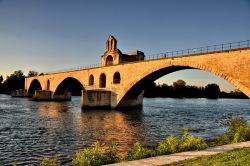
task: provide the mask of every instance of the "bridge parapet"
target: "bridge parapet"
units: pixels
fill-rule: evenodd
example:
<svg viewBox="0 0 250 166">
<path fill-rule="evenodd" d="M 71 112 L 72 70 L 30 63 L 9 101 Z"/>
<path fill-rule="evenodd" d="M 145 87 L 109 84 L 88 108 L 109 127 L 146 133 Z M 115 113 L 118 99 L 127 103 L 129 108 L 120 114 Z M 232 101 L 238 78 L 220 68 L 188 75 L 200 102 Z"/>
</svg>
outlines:
<svg viewBox="0 0 250 166">
<path fill-rule="evenodd" d="M 217 53 L 221 52 L 234 50 L 246 48 L 250 48 L 250 40 L 244 40 L 246 41 L 233 42 L 207 46 L 200 47 L 188 49 L 178 50 L 170 51 L 159 53 L 152 54 L 148 55 L 145 55 L 145 58 L 137 58 L 139 59 L 135 62 L 141 61 L 154 60 L 159 59 L 172 58 L 185 56 L 198 55 L 202 55 L 210 53 Z M 99 68 L 105 65 L 100 63 L 96 63 L 96 64 L 87 65 L 83 66 L 80 66 L 72 68 L 59 70 L 49 72 L 45 72 L 45 75 L 60 73 L 74 71 L 86 70 L 98 68 Z M 113 64 L 116 65 L 127 63 L 134 63 L 131 59 L 127 58 L 127 60 L 123 60 L 118 64 Z M 131 58 L 134 59 L 134 58 L 135 57 Z"/>
</svg>

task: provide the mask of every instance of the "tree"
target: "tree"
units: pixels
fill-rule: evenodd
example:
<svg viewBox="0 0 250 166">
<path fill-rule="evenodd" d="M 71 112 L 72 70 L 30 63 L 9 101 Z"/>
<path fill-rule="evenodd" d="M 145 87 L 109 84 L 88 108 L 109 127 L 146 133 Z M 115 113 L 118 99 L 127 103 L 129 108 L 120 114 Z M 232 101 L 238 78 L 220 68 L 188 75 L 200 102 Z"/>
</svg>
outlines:
<svg viewBox="0 0 250 166">
<path fill-rule="evenodd" d="M 186 82 L 182 80 L 177 80 L 177 81 L 173 83 L 174 94 L 172 94 L 176 97 L 184 97 L 186 92 Z"/>
<path fill-rule="evenodd" d="M 218 85 L 216 84 L 208 84 L 205 88 L 205 96 L 208 98 L 218 98 L 220 94 L 220 89 Z"/>
<path fill-rule="evenodd" d="M 0 75 L 0 93 L 2 93 L 2 87 L 3 77 L 4 76 Z"/>
<path fill-rule="evenodd" d="M 186 86 L 186 82 L 182 80 L 177 80 L 177 81 L 173 83 L 173 85 L 174 89 L 182 87 L 185 87 Z"/>
<path fill-rule="evenodd" d="M 148 82 L 145 86 L 144 84 L 145 87 L 144 92 L 144 96 L 147 97 L 154 96 L 157 94 L 155 93 L 156 83 L 154 82 Z"/>
<path fill-rule="evenodd" d="M 0 85 L 3 81 L 3 77 L 4 76 L 0 75 Z"/>
<path fill-rule="evenodd" d="M 13 75 L 12 73 L 10 77 L 18 77 L 19 78 L 24 77 L 23 71 L 21 70 L 16 70 L 18 71 L 14 71 Z"/>
<path fill-rule="evenodd" d="M 16 70 L 18 71 L 14 71 L 14 73 L 9 76 L 8 75 L 5 81 L 4 80 L 3 86 L 2 86 L 5 93 L 12 93 L 10 92 L 14 90 L 23 89 L 24 87 L 25 77 L 22 71 L 20 70 Z"/>
<path fill-rule="evenodd" d="M 28 72 L 28 77 L 37 76 L 38 74 L 39 73 L 33 70 L 32 70 Z"/>
</svg>

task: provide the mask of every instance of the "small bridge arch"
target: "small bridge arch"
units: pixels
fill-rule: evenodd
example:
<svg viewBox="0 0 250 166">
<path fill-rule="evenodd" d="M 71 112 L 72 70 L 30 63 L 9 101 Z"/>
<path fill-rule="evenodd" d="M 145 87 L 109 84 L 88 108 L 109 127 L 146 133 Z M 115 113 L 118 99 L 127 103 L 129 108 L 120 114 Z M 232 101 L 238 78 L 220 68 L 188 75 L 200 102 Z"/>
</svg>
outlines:
<svg viewBox="0 0 250 166">
<path fill-rule="evenodd" d="M 38 79 L 33 79 L 30 84 L 29 88 L 28 89 L 28 94 L 35 94 L 35 91 L 38 90 L 42 90 L 42 86 Z"/>
<path fill-rule="evenodd" d="M 63 99 L 67 100 L 71 99 L 71 95 L 81 95 L 81 90 L 85 89 L 84 88 L 83 84 L 77 79 L 73 77 L 66 77 L 58 84 L 54 93 L 54 99 Z"/>
</svg>

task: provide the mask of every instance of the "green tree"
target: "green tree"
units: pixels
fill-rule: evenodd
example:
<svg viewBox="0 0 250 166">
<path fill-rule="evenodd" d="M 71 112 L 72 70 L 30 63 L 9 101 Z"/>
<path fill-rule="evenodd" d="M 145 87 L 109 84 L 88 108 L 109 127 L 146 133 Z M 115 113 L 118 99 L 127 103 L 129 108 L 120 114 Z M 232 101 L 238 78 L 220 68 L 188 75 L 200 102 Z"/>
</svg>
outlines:
<svg viewBox="0 0 250 166">
<path fill-rule="evenodd" d="M 10 77 L 18 77 L 19 78 L 24 77 L 24 74 L 22 70 L 16 70 L 18 71 L 14 71 L 13 75 L 12 73 Z"/>
<path fill-rule="evenodd" d="M 6 80 L 4 82 L 2 87 L 4 92 L 9 94 L 10 92 L 11 94 L 11 91 L 19 89 L 23 89 L 24 88 L 25 76 L 21 70 L 16 70 L 18 71 L 14 71 L 14 73 L 13 73 L 9 76 L 7 76 Z"/>
<path fill-rule="evenodd" d="M 208 98 L 218 98 L 220 94 L 220 89 L 218 85 L 216 84 L 208 84 L 205 88 L 205 96 Z"/>
<path fill-rule="evenodd" d="M 181 88 L 186 86 L 186 82 L 182 80 L 178 80 L 175 82 L 173 82 L 173 85 L 174 89 Z"/>
<path fill-rule="evenodd" d="M 4 76 L 0 75 L 0 85 L 3 81 L 3 77 Z"/>
<path fill-rule="evenodd" d="M 37 76 L 38 76 L 38 72 L 37 72 L 33 70 L 32 70 L 28 72 L 28 77 Z"/>
<path fill-rule="evenodd" d="M 2 87 L 3 77 L 4 76 L 0 75 L 0 93 L 2 93 Z"/>
<path fill-rule="evenodd" d="M 155 90 L 156 86 L 156 83 L 154 82 L 148 82 L 145 86 L 144 84 L 145 88 L 144 95 L 147 97 L 151 96 L 155 96 L 156 94 Z"/>
<path fill-rule="evenodd" d="M 182 80 L 178 80 L 175 82 L 173 82 L 174 96 L 177 97 L 184 97 L 185 96 L 186 86 L 186 82 Z"/>
</svg>

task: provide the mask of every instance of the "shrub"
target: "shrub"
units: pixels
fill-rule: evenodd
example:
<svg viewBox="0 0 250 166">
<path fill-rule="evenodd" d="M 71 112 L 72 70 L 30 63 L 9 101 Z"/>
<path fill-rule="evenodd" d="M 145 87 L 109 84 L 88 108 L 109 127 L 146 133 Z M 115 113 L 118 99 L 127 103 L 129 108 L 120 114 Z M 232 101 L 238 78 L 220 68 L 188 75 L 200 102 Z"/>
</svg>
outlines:
<svg viewBox="0 0 250 166">
<path fill-rule="evenodd" d="M 211 146 L 223 145 L 232 143 L 231 142 L 231 140 L 228 134 L 226 133 L 225 133 L 221 135 L 215 140 L 214 144 L 212 141 Z"/>
<path fill-rule="evenodd" d="M 117 143 L 116 142 L 112 142 L 111 145 L 106 151 L 107 158 L 108 162 L 106 162 L 110 164 L 113 163 L 118 162 L 120 159 L 118 155 L 117 154 Z"/>
<path fill-rule="evenodd" d="M 124 158 L 124 160 L 129 160 L 127 161 L 134 160 L 145 158 L 151 157 L 155 155 L 153 150 L 150 150 L 142 147 L 142 145 L 138 142 L 136 142 L 133 146 L 133 148 L 131 149 L 129 149 L 128 153 Z"/>
<path fill-rule="evenodd" d="M 187 128 L 184 128 L 180 136 L 177 139 L 176 137 L 172 135 L 168 137 L 165 141 L 161 142 L 160 143 L 156 150 L 157 155 L 161 155 L 170 154 L 178 152 L 186 151 L 191 150 L 199 150 L 204 149 L 207 147 L 208 147 L 204 140 L 201 138 L 190 135 Z"/>
<path fill-rule="evenodd" d="M 57 157 L 47 158 L 49 157 L 44 157 L 40 163 L 40 166 L 58 166 L 58 161 Z"/>
<path fill-rule="evenodd" d="M 160 142 L 159 146 L 156 149 L 157 156 L 158 155 L 162 155 L 169 154 L 177 152 L 178 143 L 178 139 L 173 135 L 171 135 L 164 141 Z"/>
<path fill-rule="evenodd" d="M 116 150 L 116 145 L 114 144 L 107 150 L 106 150 L 100 146 L 101 145 L 97 142 L 98 143 L 94 143 L 90 149 L 86 148 L 79 152 L 78 151 L 72 161 L 72 165 L 77 166 L 97 166 L 101 165 L 114 163 L 118 161 L 119 158 L 117 157 Z"/>
<path fill-rule="evenodd" d="M 17 166 L 17 161 L 14 161 L 13 166 Z"/>
<path fill-rule="evenodd" d="M 195 150 L 199 150 L 207 148 L 207 144 L 205 142 L 201 137 L 197 137 L 193 136 L 190 134 L 189 135 L 189 131 L 188 128 L 184 128 L 179 138 L 178 150 L 179 152 L 184 151 Z"/>
<path fill-rule="evenodd" d="M 230 121 L 228 125 L 227 131 L 222 135 L 217 138 L 216 141 L 216 145 L 221 145 L 225 144 L 234 143 L 245 141 L 246 141 L 250 140 L 250 125 L 247 124 L 247 121 L 240 117 L 236 116 L 232 116 Z"/>
</svg>

